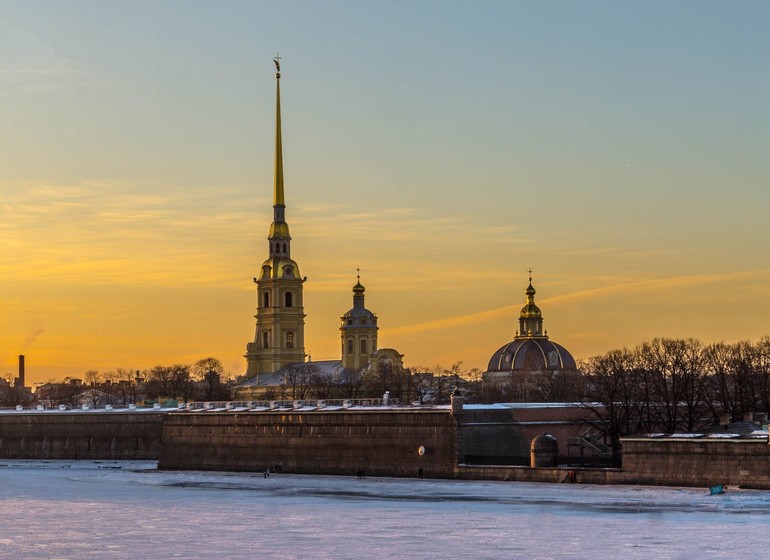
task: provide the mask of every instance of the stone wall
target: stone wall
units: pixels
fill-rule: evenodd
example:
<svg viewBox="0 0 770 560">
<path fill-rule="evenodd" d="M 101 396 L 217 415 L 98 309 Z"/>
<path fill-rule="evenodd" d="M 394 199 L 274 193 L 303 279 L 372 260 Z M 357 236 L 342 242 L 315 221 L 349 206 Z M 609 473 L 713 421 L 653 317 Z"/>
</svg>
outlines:
<svg viewBox="0 0 770 560">
<path fill-rule="evenodd" d="M 0 415 L 0 458 L 7 459 L 111 459 L 120 460 L 139 459 L 156 460 L 161 456 L 164 413 L 147 411 L 135 412 L 124 411 L 114 412 L 57 411 L 53 412 L 14 412 Z"/>
<path fill-rule="evenodd" d="M 572 467 L 551 467 L 499 466 L 458 465 L 455 478 L 467 480 L 487 480 L 548 483 L 560 483 L 564 481 L 567 474 L 571 471 L 576 473 L 576 482 L 582 484 L 634 484 L 633 479 L 619 469 L 607 469 Z"/>
<path fill-rule="evenodd" d="M 340 410 L 336 411 L 313 411 L 207 412 L 203 413 L 175 412 L 167 416 L 164 428 L 164 448 L 159 467 L 163 469 L 182 469 L 260 471 L 280 465 L 283 471 L 295 473 L 354 475 L 361 469 L 368 475 L 391 476 L 416 476 L 420 467 L 426 476 L 444 478 L 452 477 L 457 463 L 456 424 L 454 417 L 445 410 L 422 410 L 416 411 L 394 410 Z"/>
<path fill-rule="evenodd" d="M 578 482 L 589 484 L 633 484 L 706 487 L 718 484 L 770 490 L 770 448 L 767 438 L 628 438 L 623 440 L 623 469 L 525 467 L 514 464 L 526 455 L 531 438 L 528 430 L 537 425 L 539 432 L 548 422 L 542 419 L 519 422 L 509 410 L 496 413 L 467 410 L 455 417 L 446 409 L 345 409 L 302 411 L 205 411 L 128 411 L 12 412 L 0 414 L 0 459 L 159 459 L 161 468 L 236 471 L 259 471 L 281 465 L 286 473 L 355 475 L 361 469 L 368 475 L 412 477 L 422 468 L 425 477 L 543 482 L 561 482 L 569 470 L 575 471 Z M 473 464 L 466 464 L 467 456 L 476 459 Z M 511 462 L 506 465 L 498 462 L 508 457 Z"/>
<path fill-rule="evenodd" d="M 623 440 L 623 471 L 636 484 L 680 486 L 699 486 L 706 487 L 721 484 L 751 488 L 770 489 L 770 446 L 766 437 L 733 439 L 711 438 L 628 438 Z"/>
</svg>

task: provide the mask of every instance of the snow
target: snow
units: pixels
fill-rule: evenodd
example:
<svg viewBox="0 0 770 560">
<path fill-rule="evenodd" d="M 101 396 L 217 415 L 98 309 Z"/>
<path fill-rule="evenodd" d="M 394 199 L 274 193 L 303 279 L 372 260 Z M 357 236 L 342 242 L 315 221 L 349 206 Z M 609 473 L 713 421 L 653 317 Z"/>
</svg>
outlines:
<svg viewBox="0 0 770 560">
<path fill-rule="evenodd" d="M 560 558 L 589 558 L 658 559 L 763 557 L 770 541 L 766 527 L 770 517 L 770 492 L 730 489 L 723 495 L 710 496 L 707 489 L 570 485 L 498 482 L 307 476 L 281 474 L 182 472 L 157 471 L 153 462 L 0 461 L 0 558 L 40 559 L 228 558 L 232 559 L 273 558 L 423 558 L 427 559 Z"/>
</svg>

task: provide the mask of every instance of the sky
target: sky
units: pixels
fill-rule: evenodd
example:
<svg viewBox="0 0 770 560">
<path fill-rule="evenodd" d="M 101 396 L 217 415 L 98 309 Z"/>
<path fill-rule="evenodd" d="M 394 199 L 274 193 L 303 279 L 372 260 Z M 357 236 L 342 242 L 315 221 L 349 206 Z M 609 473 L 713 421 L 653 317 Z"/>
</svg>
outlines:
<svg viewBox="0 0 770 560">
<path fill-rule="evenodd" d="M 770 218 L 770 33 L 769 2 L 486 1 L 482 2 L 34 1 L 8 0 L 0 6 L 0 375 L 16 375 L 19 354 L 26 354 L 27 384 L 119 368 L 143 369 L 216 357 L 233 376 L 246 372 L 245 347 L 254 338 L 256 295 L 252 280 L 268 253 L 267 236 L 272 216 L 275 89 L 273 57 L 280 52 L 286 218 L 292 232 L 292 256 L 308 279 L 304 286 L 305 348 L 314 360 L 340 358 L 339 317 L 351 307 L 357 267 L 366 290 L 366 305 L 380 317 L 379 346 L 398 349 L 407 366 L 485 368 L 493 352 L 514 338 L 530 270 L 548 334 L 580 360 L 658 337 L 693 337 L 705 342 L 755 340 L 770 333 Z"/>
</svg>

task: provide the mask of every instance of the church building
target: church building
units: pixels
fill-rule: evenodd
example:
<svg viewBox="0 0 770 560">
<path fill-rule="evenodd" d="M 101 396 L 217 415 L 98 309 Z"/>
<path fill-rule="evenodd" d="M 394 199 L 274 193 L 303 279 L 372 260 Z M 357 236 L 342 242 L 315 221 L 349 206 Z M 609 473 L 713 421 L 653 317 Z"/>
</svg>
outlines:
<svg viewBox="0 0 770 560">
<path fill-rule="evenodd" d="M 246 349 L 247 370 L 234 391 L 234 398 L 241 400 L 286 397 L 287 386 L 300 377 L 320 376 L 331 382 L 353 372 L 360 374 L 366 372 L 377 374 L 381 368 L 403 369 L 402 355 L 392 349 L 379 349 L 377 339 L 377 316 L 364 306 L 364 287 L 360 282 L 360 274 L 353 289 L 353 307 L 341 317 L 341 360 L 313 362 L 306 358 L 304 336 L 303 286 L 307 278 L 300 275 L 299 266 L 291 257 L 291 238 L 286 220 L 281 132 L 280 83 L 280 64 L 276 57 L 276 113 L 273 220 L 268 234 L 268 258 L 262 264 L 258 278 L 253 278 L 257 288 L 256 328 L 253 342 L 248 343 Z"/>
<path fill-rule="evenodd" d="M 548 333 L 544 328 L 543 317 L 540 309 L 535 303 L 536 290 L 532 285 L 532 278 L 530 274 L 529 284 L 525 291 L 526 301 L 520 312 L 518 320 L 519 325 L 513 340 L 499 348 L 490 358 L 484 380 L 510 388 L 515 383 L 524 388 L 521 398 L 526 401 L 526 386 L 538 377 L 567 377 L 579 373 L 574 358 L 564 347 L 549 339 Z"/>
</svg>

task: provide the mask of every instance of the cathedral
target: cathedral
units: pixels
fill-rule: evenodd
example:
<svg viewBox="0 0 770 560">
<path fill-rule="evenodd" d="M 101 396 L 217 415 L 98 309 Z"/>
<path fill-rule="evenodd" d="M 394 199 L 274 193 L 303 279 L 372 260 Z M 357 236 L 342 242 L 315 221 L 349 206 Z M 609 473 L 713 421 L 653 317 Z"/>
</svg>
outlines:
<svg viewBox="0 0 770 560">
<path fill-rule="evenodd" d="M 542 312 L 535 302 L 536 291 L 532 284 L 532 278 L 530 274 L 529 284 L 525 291 L 526 301 L 519 314 L 519 326 L 513 340 L 504 345 L 495 352 L 490 359 L 484 377 L 485 381 L 495 384 L 509 386 L 513 383 L 528 384 L 533 378 L 546 376 L 552 379 L 557 378 L 567 379 L 578 372 L 577 365 L 572 355 L 564 347 L 549 339 L 548 333 L 544 328 Z M 527 391 L 520 397 L 526 401 Z"/>
<path fill-rule="evenodd" d="M 403 370 L 403 356 L 393 349 L 378 347 L 377 335 L 378 331 L 377 316 L 366 308 L 364 302 L 365 287 L 360 283 L 360 274 L 353 289 L 353 307 L 341 316 L 341 359 L 313 362 L 305 355 L 304 326 L 303 287 L 307 278 L 301 276 L 298 264 L 291 257 L 291 238 L 286 220 L 286 207 L 284 195 L 280 94 L 280 64 L 276 57 L 276 112 L 273 220 L 269 229 L 268 242 L 268 257 L 261 266 L 258 278 L 254 278 L 257 294 L 256 329 L 254 340 L 248 343 L 246 349 L 247 370 L 234 391 L 234 398 L 241 400 L 287 397 L 287 387 L 298 379 L 312 377 L 333 383 L 351 374 L 371 373 L 376 375 L 384 368 Z"/>
</svg>

